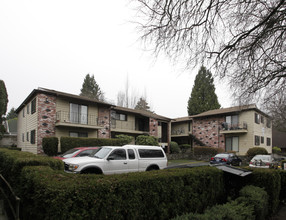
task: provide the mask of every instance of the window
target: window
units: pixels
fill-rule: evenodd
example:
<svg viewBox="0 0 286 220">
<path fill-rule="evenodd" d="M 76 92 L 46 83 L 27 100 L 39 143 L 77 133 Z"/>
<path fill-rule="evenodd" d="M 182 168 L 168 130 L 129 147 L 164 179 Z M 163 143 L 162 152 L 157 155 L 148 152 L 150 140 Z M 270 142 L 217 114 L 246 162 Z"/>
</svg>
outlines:
<svg viewBox="0 0 286 220">
<path fill-rule="evenodd" d="M 32 130 L 30 133 L 30 138 L 31 136 L 30 140 L 30 143 L 33 144 L 35 144 L 35 130 Z"/>
<path fill-rule="evenodd" d="M 255 145 L 258 146 L 260 145 L 260 137 L 255 135 Z"/>
<path fill-rule="evenodd" d="M 25 137 L 23 132 L 22 134 L 22 142 L 26 141 L 25 140 Z"/>
<path fill-rule="evenodd" d="M 255 123 L 258 124 L 260 123 L 260 118 L 259 114 L 255 113 Z"/>
<path fill-rule="evenodd" d="M 265 137 L 261 136 L 261 144 L 264 144 L 264 138 Z"/>
<path fill-rule="evenodd" d="M 139 149 L 138 151 L 141 158 L 164 158 L 164 154 L 163 154 L 162 150 L 158 149 L 159 150 L 149 149 Z"/>
<path fill-rule="evenodd" d="M 25 109 L 23 107 L 23 119 L 25 116 Z"/>
<path fill-rule="evenodd" d="M 70 132 L 69 135 L 71 137 L 88 137 L 88 133 L 86 132 Z"/>
<path fill-rule="evenodd" d="M 267 146 L 271 146 L 271 138 L 267 138 Z"/>
<path fill-rule="evenodd" d="M 80 105 L 72 103 L 70 103 L 70 120 L 72 123 L 87 124 L 88 112 L 88 107 L 84 105 Z"/>
<path fill-rule="evenodd" d="M 262 115 L 261 117 L 260 120 L 261 118 L 261 123 L 264 124 L 264 117 Z"/>
<path fill-rule="evenodd" d="M 114 112 L 113 111 L 111 115 L 112 119 L 123 121 L 127 121 L 127 115 L 125 114 L 118 113 Z"/>
<path fill-rule="evenodd" d="M 35 113 L 36 111 L 36 98 L 32 100 L 31 105 L 31 114 Z"/>
<path fill-rule="evenodd" d="M 234 151 L 238 152 L 239 150 L 239 138 L 237 137 L 226 137 L 226 151 Z"/>
<path fill-rule="evenodd" d="M 134 150 L 130 149 L 128 149 L 128 155 L 129 159 L 135 159 L 135 155 Z"/>
<path fill-rule="evenodd" d="M 29 110 L 30 106 L 31 105 L 27 104 L 27 113 L 28 115 L 30 111 Z"/>
<path fill-rule="evenodd" d="M 116 149 L 108 156 L 109 160 L 111 158 L 114 160 L 126 160 L 126 153 L 125 149 Z"/>
<path fill-rule="evenodd" d="M 26 135 L 26 139 L 29 143 L 29 132 L 27 132 Z"/>
</svg>

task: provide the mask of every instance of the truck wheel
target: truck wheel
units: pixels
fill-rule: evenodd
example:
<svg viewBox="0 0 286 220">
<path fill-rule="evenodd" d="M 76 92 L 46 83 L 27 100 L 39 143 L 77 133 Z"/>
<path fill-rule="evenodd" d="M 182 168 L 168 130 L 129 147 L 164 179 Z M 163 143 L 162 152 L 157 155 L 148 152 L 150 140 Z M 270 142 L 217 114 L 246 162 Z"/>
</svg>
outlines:
<svg viewBox="0 0 286 220">
<path fill-rule="evenodd" d="M 160 169 L 156 166 L 150 166 L 152 167 L 148 167 L 146 171 L 158 170 Z"/>
</svg>

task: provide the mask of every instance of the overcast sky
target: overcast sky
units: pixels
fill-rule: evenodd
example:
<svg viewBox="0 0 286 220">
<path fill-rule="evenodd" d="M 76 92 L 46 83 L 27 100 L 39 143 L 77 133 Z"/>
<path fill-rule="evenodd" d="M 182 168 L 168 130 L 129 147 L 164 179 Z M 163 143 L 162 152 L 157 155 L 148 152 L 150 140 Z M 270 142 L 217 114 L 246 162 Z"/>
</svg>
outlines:
<svg viewBox="0 0 286 220">
<path fill-rule="evenodd" d="M 4 80 L 8 94 L 9 103 L 7 112 L 13 107 L 17 108 L 30 93 L 34 89 L 41 87 L 79 95 L 86 74 L 93 74 L 101 89 L 105 94 L 105 98 L 115 104 L 118 92 L 124 90 L 127 77 L 130 85 L 130 90 L 138 96 L 146 96 L 147 100 L 153 111 L 160 115 L 172 118 L 187 116 L 187 104 L 198 69 L 183 70 L 183 66 L 170 64 L 170 61 L 162 56 L 155 60 L 150 51 L 146 51 L 139 39 L 140 35 L 132 22 L 135 14 L 128 0 L 99 1 L 93 0 L 51 0 L 47 1 L 41 0 L 16 0 L 10 1 L 0 0 L 0 79 Z M 232 104 L 228 90 L 219 82 L 215 82 L 216 92 L 222 107 L 228 107 Z"/>
</svg>

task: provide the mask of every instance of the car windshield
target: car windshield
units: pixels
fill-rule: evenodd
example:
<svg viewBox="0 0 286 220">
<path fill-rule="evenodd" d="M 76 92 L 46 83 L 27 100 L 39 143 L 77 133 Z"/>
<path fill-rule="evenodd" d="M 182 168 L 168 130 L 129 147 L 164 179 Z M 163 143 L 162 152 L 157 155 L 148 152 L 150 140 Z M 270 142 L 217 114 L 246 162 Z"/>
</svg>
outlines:
<svg viewBox="0 0 286 220">
<path fill-rule="evenodd" d="M 229 156 L 229 154 L 218 154 L 216 155 L 215 156 L 215 157 L 222 158 L 228 158 Z"/>
<path fill-rule="evenodd" d="M 71 149 L 67 151 L 63 154 L 61 156 L 65 158 L 69 158 L 72 157 L 80 151 L 79 149 Z"/>
<path fill-rule="evenodd" d="M 257 160 L 270 161 L 271 160 L 271 156 L 267 155 L 259 155 L 255 156 L 252 160 Z"/>
<path fill-rule="evenodd" d="M 107 154 L 113 149 L 109 148 L 102 148 L 98 150 L 94 155 L 94 157 L 102 159 L 107 156 Z"/>
</svg>

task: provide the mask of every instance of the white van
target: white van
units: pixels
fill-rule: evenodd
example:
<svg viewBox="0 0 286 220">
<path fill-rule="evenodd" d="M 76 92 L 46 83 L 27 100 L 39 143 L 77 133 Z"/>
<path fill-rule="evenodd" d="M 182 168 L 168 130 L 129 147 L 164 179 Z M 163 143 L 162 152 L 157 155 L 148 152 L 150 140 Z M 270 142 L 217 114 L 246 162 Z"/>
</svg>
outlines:
<svg viewBox="0 0 286 220">
<path fill-rule="evenodd" d="M 113 174 L 133 172 L 144 171 L 156 170 L 163 169 L 167 167 L 167 158 L 162 148 L 155 146 L 131 145 L 126 145 L 121 147 L 119 146 L 105 146 L 103 147 L 93 155 L 85 157 L 71 158 L 63 160 L 65 165 L 65 171 L 72 173 L 84 173 L 107 174 Z"/>
</svg>

